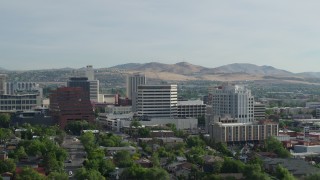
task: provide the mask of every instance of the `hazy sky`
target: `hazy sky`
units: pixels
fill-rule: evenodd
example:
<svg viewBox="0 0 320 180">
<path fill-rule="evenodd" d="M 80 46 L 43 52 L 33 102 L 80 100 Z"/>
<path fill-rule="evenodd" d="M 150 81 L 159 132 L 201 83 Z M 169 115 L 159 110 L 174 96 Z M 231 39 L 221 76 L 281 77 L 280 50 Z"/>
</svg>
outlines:
<svg viewBox="0 0 320 180">
<path fill-rule="evenodd" d="M 320 13 L 320 0 L 314 0 L 305 1 L 299 0 L 187 0 L 43 0 L 0 0 L 0 67 L 8 69 L 33 69 L 71 67 L 79 68 L 91 63 L 95 68 L 102 67 L 108 67 L 125 63 L 133 63 L 158 62 L 171 64 L 183 61 L 208 67 L 214 67 L 234 63 L 252 63 L 258 65 L 269 65 L 294 72 L 313 71 L 320 71 L 320 25 L 319 21 Z"/>
</svg>

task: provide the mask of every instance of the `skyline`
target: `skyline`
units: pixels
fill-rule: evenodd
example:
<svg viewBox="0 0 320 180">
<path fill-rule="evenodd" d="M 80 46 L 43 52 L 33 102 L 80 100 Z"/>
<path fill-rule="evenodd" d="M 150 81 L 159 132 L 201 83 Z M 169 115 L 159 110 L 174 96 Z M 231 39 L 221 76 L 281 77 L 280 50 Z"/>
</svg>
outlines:
<svg viewBox="0 0 320 180">
<path fill-rule="evenodd" d="M 320 37 L 316 35 L 320 29 L 320 24 L 316 23 L 320 13 L 317 9 L 320 2 L 314 0 L 308 3 L 296 0 L 273 1 L 263 1 L 245 0 L 240 2 L 228 1 L 218 1 L 204 0 L 201 4 L 191 0 L 163 1 L 120 1 L 99 0 L 85 1 L 81 0 L 59 1 L 43 1 L 39 0 L 21 1 L 4 1 L 0 2 L 0 22 L 3 26 L 0 30 L 0 67 L 10 70 L 25 70 L 63 68 L 65 67 L 80 68 L 90 64 L 97 68 L 109 67 L 127 63 L 141 63 L 156 62 L 171 64 L 184 61 L 193 64 L 211 68 L 234 63 L 249 63 L 257 65 L 267 65 L 293 72 L 320 72 L 317 67 L 320 63 L 318 59 L 320 55 Z"/>
</svg>

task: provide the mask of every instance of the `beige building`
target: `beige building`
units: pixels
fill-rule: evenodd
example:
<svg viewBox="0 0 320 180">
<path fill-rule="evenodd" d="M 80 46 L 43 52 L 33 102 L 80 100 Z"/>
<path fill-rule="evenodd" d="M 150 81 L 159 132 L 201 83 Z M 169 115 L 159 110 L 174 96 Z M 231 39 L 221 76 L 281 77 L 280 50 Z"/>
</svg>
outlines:
<svg viewBox="0 0 320 180">
<path fill-rule="evenodd" d="M 229 143 L 234 142 L 232 143 L 239 142 L 257 142 L 263 140 L 264 140 L 268 137 L 273 136 L 278 136 L 278 130 L 279 128 L 277 123 L 275 123 L 268 121 L 263 121 L 259 123 L 226 123 L 218 122 L 214 123 L 209 127 L 209 131 L 210 137 L 214 139 L 217 142 L 224 142 Z"/>
</svg>

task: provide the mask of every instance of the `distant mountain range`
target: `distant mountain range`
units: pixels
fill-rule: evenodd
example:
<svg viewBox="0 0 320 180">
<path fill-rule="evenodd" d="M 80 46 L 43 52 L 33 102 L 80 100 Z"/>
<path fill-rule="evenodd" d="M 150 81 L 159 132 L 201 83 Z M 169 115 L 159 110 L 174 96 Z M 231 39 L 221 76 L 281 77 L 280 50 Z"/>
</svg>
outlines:
<svg viewBox="0 0 320 180">
<path fill-rule="evenodd" d="M 181 62 L 174 64 L 167 64 L 155 62 L 148 63 L 133 63 L 123 64 L 107 68 L 96 69 L 96 75 L 99 77 L 104 77 L 105 74 L 112 73 L 114 74 L 119 73 L 122 75 L 137 72 L 141 72 L 146 74 L 148 78 L 172 81 L 201 80 L 226 81 L 233 81 L 256 80 L 271 80 L 284 81 L 296 83 L 320 83 L 320 72 L 314 72 L 294 73 L 284 70 L 275 68 L 271 66 L 258 66 L 253 64 L 243 63 L 236 63 L 222 66 L 214 68 L 209 68 L 197 65 L 194 65 L 187 62 Z M 68 71 L 79 70 L 83 69 L 62 68 L 60 69 L 52 69 L 49 71 L 57 71 L 61 70 Z M 0 73 L 8 71 L 6 69 L 0 68 Z"/>
<path fill-rule="evenodd" d="M 252 64 L 244 63 L 238 63 L 230 64 L 214 68 L 209 68 L 201 66 L 195 65 L 185 62 L 181 62 L 174 64 L 166 64 L 155 62 L 148 63 L 141 64 L 137 63 L 132 63 L 119 65 L 109 68 L 114 69 L 124 70 L 127 72 L 141 72 L 145 73 L 148 77 L 166 80 L 205 80 L 228 81 L 258 80 L 271 80 L 284 81 L 296 83 L 309 83 L 320 82 L 320 72 L 314 72 L 294 73 L 284 70 L 275 68 L 271 66 L 260 66 Z"/>
<path fill-rule="evenodd" d="M 217 74 L 224 73 L 222 74 L 238 73 L 242 73 L 258 75 L 273 76 L 273 75 L 282 76 L 292 76 L 296 74 L 284 70 L 278 69 L 271 66 L 258 66 L 253 64 L 243 63 L 236 63 L 222 66 L 214 68 L 208 68 L 196 65 L 191 64 L 186 62 L 181 62 L 174 64 L 165 64 L 156 62 L 152 62 L 143 64 L 133 63 L 118 65 L 110 68 L 115 68 L 128 70 L 141 71 L 146 71 L 167 72 L 181 74 L 186 75 L 190 75 L 195 73 L 204 74 Z M 308 73 L 304 74 L 307 75 Z"/>
</svg>

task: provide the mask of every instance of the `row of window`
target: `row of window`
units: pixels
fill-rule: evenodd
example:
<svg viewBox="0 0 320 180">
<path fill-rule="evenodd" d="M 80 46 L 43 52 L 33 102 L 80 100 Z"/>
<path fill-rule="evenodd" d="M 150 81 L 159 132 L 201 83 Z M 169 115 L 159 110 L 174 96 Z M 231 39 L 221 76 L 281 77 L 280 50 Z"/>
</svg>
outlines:
<svg viewBox="0 0 320 180">
<path fill-rule="evenodd" d="M 20 104 L 36 104 L 36 100 L 0 100 L 0 104 L 3 105 Z"/>
</svg>

